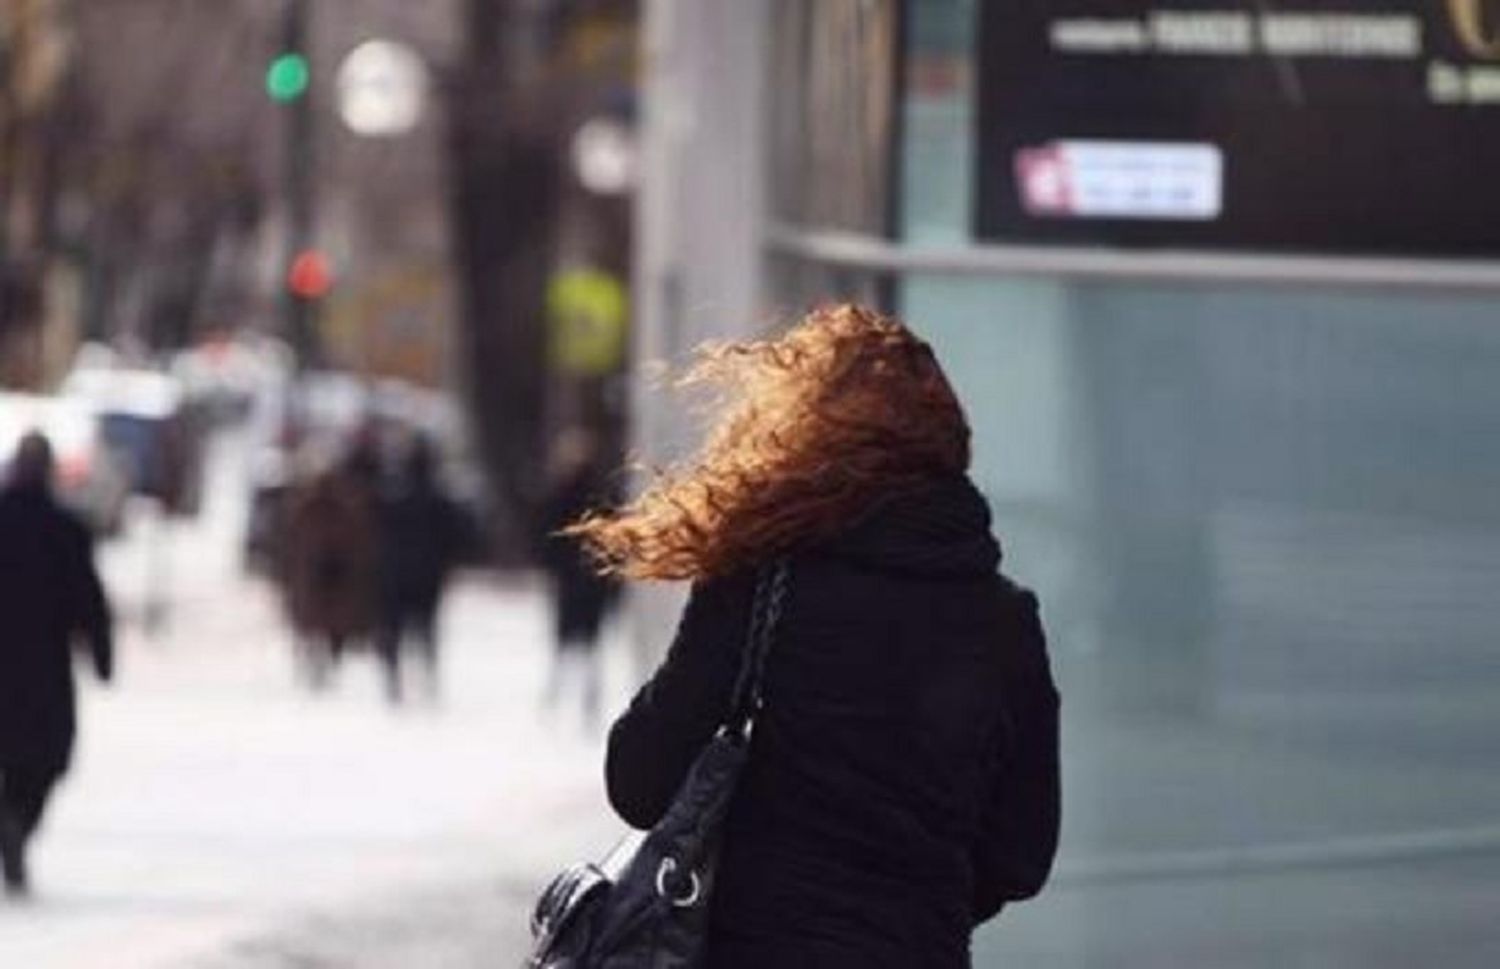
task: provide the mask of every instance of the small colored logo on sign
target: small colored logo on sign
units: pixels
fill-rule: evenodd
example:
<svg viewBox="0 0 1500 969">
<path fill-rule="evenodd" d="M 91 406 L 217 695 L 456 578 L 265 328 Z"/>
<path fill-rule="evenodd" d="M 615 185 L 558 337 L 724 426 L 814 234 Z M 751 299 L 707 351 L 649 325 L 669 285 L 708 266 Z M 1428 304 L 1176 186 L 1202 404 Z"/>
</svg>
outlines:
<svg viewBox="0 0 1500 969">
<path fill-rule="evenodd" d="M 1216 145 L 1197 143 L 1080 140 L 1054 142 L 1021 148 L 1013 158 L 1020 205 L 1028 215 L 1039 218 L 1122 219 L 1177 221 L 1210 221 L 1219 218 L 1223 208 L 1223 153 Z"/>
</svg>

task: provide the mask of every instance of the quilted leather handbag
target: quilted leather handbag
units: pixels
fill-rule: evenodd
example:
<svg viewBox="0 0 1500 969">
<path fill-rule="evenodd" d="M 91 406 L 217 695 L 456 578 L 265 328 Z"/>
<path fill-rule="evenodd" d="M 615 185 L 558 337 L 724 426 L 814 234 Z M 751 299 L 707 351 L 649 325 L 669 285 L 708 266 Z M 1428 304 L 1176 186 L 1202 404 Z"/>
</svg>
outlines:
<svg viewBox="0 0 1500 969">
<path fill-rule="evenodd" d="M 721 726 L 697 757 L 675 799 L 659 823 L 647 835 L 615 880 L 601 866 L 587 863 L 573 866 L 557 877 L 538 900 L 530 923 L 535 946 L 524 969 L 691 969 L 701 964 L 707 933 L 708 904 L 713 892 L 723 822 L 748 755 L 751 732 L 761 703 L 764 664 L 784 606 L 790 571 L 783 561 L 764 568 L 757 578 L 747 637 L 731 705 Z"/>
</svg>

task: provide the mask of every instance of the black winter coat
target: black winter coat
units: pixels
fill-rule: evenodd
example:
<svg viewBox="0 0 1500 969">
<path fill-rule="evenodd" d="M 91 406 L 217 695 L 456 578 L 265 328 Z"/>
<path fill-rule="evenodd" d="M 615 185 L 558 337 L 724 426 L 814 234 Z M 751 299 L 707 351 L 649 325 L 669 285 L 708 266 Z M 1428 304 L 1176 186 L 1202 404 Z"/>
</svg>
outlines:
<svg viewBox="0 0 1500 969">
<path fill-rule="evenodd" d="M 1034 596 L 997 573 L 1000 556 L 984 499 L 960 478 L 887 501 L 840 536 L 793 557 L 789 601 L 768 661 L 764 709 L 756 725 L 751 756 L 731 811 L 713 905 L 708 964 L 713 968 L 946 969 L 969 966 L 969 932 L 1008 902 L 1036 894 L 1048 876 L 1056 846 L 1059 820 L 1058 706 Z M 658 820 L 729 703 L 754 586 L 749 574 L 696 584 L 668 657 L 611 731 L 606 771 L 610 802 L 631 825 L 648 828 Z"/>
<path fill-rule="evenodd" d="M 436 612 L 449 576 L 462 559 L 466 543 L 466 526 L 463 510 L 434 483 L 409 484 L 387 496 L 382 502 L 381 599 L 385 619 L 392 620 L 413 616 L 430 616 Z"/>
<path fill-rule="evenodd" d="M 551 580 L 555 640 L 557 645 L 589 649 L 595 645 L 603 620 L 617 589 L 616 581 L 599 575 L 590 558 L 574 540 L 555 533 L 592 509 L 614 505 L 607 477 L 594 466 L 584 466 L 557 483 L 549 499 L 547 513 L 550 528 L 554 530 L 548 537 L 543 559 Z"/>
<path fill-rule="evenodd" d="M 92 560 L 91 540 L 85 526 L 41 489 L 9 489 L 0 493 L 0 766 L 20 766 L 60 773 L 68 766 L 75 733 L 75 706 L 71 648 L 74 635 L 86 637 L 98 675 L 107 681 L 112 675 L 113 658 L 108 606 Z"/>
</svg>

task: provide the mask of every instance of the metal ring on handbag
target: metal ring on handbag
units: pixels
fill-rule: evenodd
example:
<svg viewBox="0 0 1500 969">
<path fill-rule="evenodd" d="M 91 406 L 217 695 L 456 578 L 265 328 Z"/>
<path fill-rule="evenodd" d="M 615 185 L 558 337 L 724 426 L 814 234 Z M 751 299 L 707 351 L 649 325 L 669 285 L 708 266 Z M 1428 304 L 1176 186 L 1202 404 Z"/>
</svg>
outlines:
<svg viewBox="0 0 1500 969">
<path fill-rule="evenodd" d="M 677 871 L 677 862 L 672 857 L 664 857 L 659 866 L 656 877 L 655 886 L 658 895 L 667 900 L 676 908 L 689 908 L 696 904 L 701 896 L 701 884 L 698 874 L 690 869 L 687 873 L 691 890 L 684 896 L 675 896 L 668 891 L 667 879 Z"/>
</svg>

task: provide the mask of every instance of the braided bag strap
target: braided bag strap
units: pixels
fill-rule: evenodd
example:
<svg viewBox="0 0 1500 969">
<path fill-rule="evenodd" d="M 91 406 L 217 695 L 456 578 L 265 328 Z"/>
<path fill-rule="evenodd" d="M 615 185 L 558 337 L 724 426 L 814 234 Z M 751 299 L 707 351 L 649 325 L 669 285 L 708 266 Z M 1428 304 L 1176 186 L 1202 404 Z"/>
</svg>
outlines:
<svg viewBox="0 0 1500 969">
<path fill-rule="evenodd" d="M 760 569 L 757 577 L 747 637 L 743 650 L 730 711 L 725 727 L 732 732 L 747 733 L 753 726 L 754 719 L 763 705 L 763 681 L 766 662 L 784 611 L 790 583 L 790 567 L 784 559 L 779 559 Z"/>
</svg>

